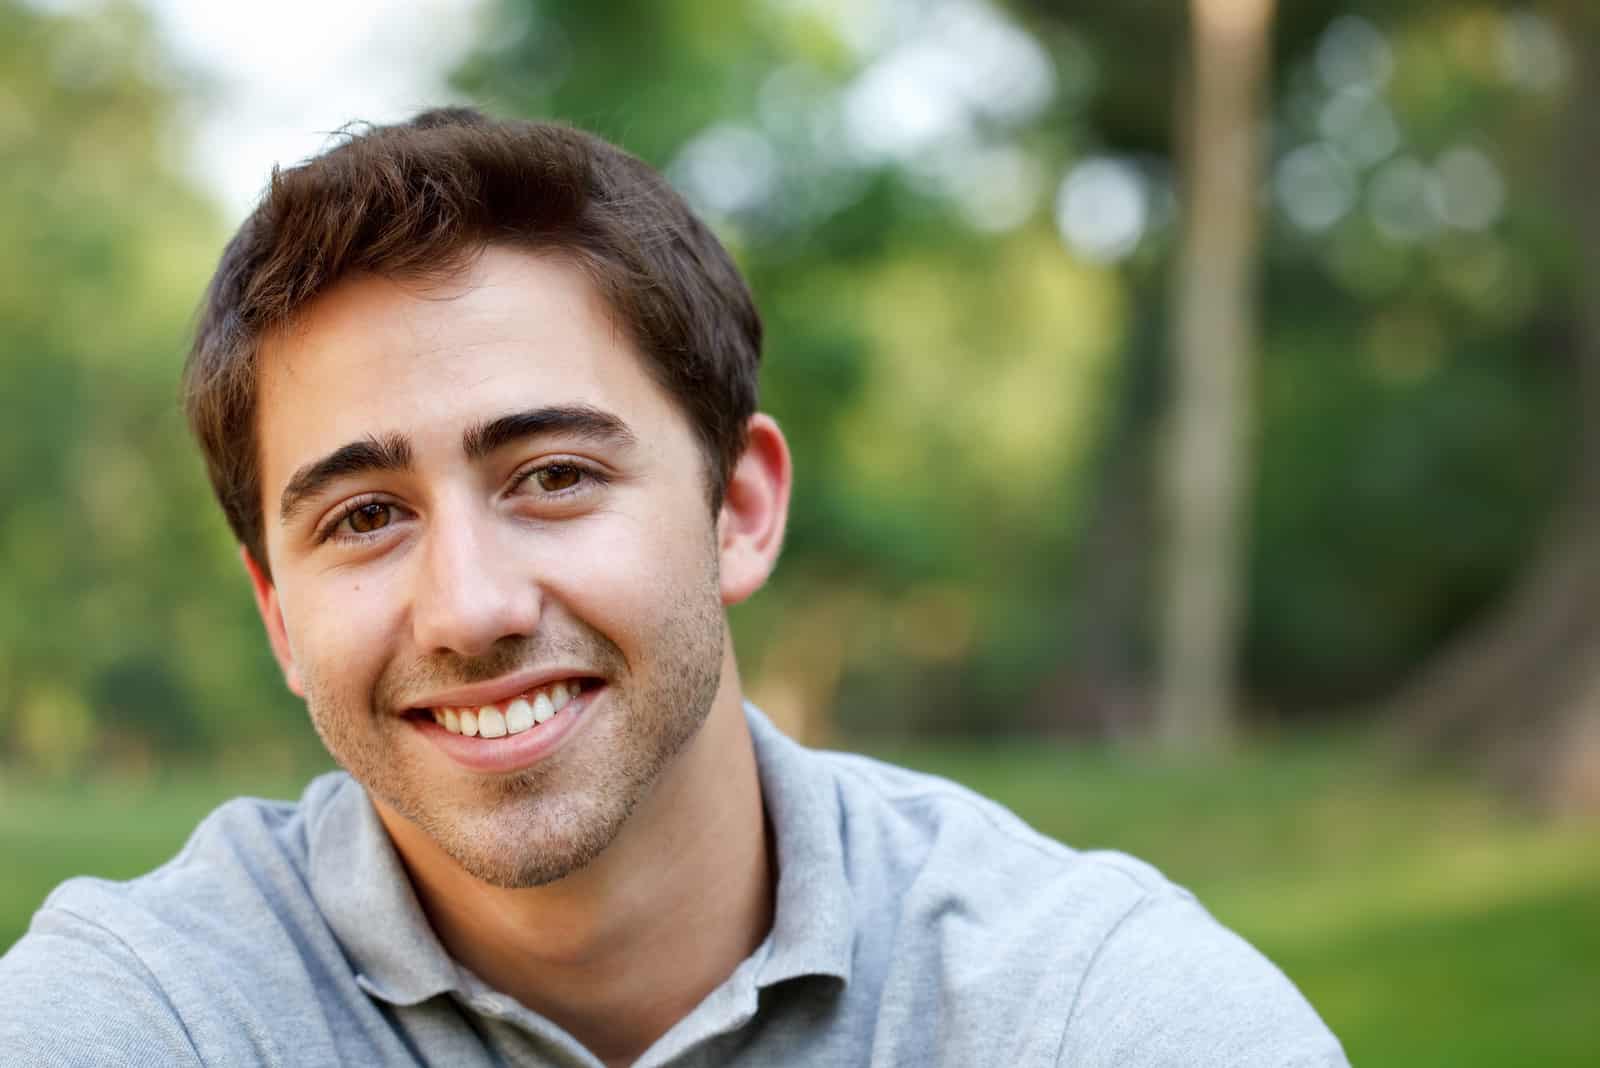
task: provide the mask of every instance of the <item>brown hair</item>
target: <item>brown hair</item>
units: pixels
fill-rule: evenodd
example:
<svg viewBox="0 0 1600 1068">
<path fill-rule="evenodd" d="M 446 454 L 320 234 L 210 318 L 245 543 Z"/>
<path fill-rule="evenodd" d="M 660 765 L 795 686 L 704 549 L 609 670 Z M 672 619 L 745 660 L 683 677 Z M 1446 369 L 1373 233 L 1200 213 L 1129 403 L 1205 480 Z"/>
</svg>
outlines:
<svg viewBox="0 0 1600 1068">
<path fill-rule="evenodd" d="M 184 405 L 230 528 L 261 567 L 266 568 L 255 412 L 258 348 L 264 337 L 288 325 L 301 310 L 341 279 L 358 274 L 422 280 L 450 276 L 487 244 L 561 253 L 586 272 L 654 376 L 688 416 L 705 454 L 713 513 L 745 444 L 745 426 L 755 410 L 762 327 L 747 285 L 721 244 L 655 170 L 596 136 L 554 123 L 490 119 L 471 109 L 424 111 L 406 123 L 369 127 L 302 165 L 274 174 L 264 197 L 227 246 L 205 296 L 183 379 Z"/>
</svg>

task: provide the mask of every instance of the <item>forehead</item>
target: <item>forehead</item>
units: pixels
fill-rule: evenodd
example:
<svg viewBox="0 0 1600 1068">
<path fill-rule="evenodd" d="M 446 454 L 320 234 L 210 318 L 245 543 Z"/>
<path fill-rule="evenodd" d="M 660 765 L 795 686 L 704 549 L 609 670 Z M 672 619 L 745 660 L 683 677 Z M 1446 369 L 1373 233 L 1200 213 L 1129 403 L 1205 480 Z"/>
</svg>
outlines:
<svg viewBox="0 0 1600 1068">
<path fill-rule="evenodd" d="M 372 276 L 343 281 L 311 304 L 294 324 L 261 346 L 257 414 L 264 491 L 270 499 L 297 464 L 364 437 L 400 433 L 412 438 L 420 454 L 446 444 L 458 447 L 462 428 L 511 411 L 549 405 L 580 404 L 601 408 L 623 418 L 642 441 L 683 430 L 678 414 L 581 270 L 561 258 L 490 247 L 458 274 L 440 283 L 410 283 Z"/>
</svg>

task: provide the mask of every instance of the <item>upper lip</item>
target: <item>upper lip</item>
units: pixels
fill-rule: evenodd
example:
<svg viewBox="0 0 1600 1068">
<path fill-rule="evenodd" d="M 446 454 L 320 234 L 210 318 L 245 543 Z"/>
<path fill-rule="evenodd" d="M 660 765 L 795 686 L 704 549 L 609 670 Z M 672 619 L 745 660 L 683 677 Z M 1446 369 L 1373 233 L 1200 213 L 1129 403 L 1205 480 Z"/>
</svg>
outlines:
<svg viewBox="0 0 1600 1068">
<path fill-rule="evenodd" d="M 499 703 L 558 681 L 574 678 L 593 678 L 595 673 L 579 668 L 554 667 L 541 669 L 529 669 L 484 682 L 427 694 L 411 702 L 407 708 L 472 707 Z"/>
</svg>

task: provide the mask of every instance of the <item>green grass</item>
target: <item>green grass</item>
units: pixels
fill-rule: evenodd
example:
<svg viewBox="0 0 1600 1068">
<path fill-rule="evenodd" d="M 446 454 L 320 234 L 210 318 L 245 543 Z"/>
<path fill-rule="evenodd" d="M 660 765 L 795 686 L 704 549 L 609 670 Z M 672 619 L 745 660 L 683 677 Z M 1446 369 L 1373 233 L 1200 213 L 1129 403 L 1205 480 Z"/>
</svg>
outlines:
<svg viewBox="0 0 1600 1068">
<path fill-rule="evenodd" d="M 1460 779 L 1396 775 L 1360 738 L 1275 743 L 1250 750 L 1223 768 L 1179 767 L 1116 751 L 1021 746 L 877 748 L 878 755 L 956 778 L 1012 807 L 1038 828 L 1080 848 L 1119 848 L 1150 861 L 1196 892 L 1219 918 L 1256 944 L 1297 982 L 1345 1043 L 1354 1064 L 1465 1068 L 1475 1065 L 1592 1065 L 1600 1045 L 1600 848 L 1594 828 L 1536 822 Z M 172 775 L 140 785 L 0 780 L 0 854 L 8 858 L 9 879 L 0 882 L 0 947 L 11 944 L 52 885 L 75 873 L 125 879 L 170 857 L 202 815 L 222 799 L 239 794 L 295 797 L 307 776 Z"/>
</svg>

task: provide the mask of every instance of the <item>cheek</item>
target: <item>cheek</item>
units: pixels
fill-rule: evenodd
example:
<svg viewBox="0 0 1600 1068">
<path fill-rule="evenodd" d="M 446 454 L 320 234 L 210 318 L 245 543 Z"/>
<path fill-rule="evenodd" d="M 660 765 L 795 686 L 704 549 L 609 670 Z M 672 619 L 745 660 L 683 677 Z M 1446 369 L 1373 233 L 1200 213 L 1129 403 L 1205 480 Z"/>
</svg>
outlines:
<svg viewBox="0 0 1600 1068">
<path fill-rule="evenodd" d="M 352 683 L 365 684 L 384 663 L 395 621 L 391 616 L 398 601 L 381 581 L 366 575 L 357 578 L 345 576 L 323 578 L 297 590 L 283 605 L 285 624 L 298 666 L 308 682 L 314 679 L 323 687 L 342 688 Z"/>
<path fill-rule="evenodd" d="M 615 521 L 571 539 L 561 553 L 562 567 L 551 575 L 547 586 L 551 594 L 571 607 L 577 615 L 625 648 L 638 641 L 653 641 L 662 626 L 670 624 L 699 599 L 716 596 L 715 550 L 708 521 L 700 523 L 646 521 L 631 517 L 612 517 Z"/>
</svg>

